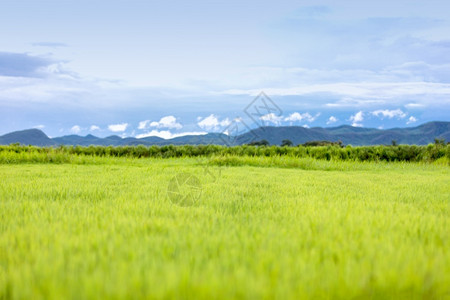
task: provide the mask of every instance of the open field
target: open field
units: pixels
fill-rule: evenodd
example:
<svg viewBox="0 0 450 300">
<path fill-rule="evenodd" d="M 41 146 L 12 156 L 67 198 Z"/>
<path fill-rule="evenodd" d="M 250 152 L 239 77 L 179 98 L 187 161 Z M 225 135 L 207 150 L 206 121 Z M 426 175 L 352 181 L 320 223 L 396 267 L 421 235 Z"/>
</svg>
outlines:
<svg viewBox="0 0 450 300">
<path fill-rule="evenodd" d="M 45 299 L 160 298 L 287 298 L 336 299 L 373 298 L 441 299 L 450 297 L 450 210 L 450 169 L 447 164 L 354 162 L 288 158 L 254 157 L 233 157 L 212 159 L 208 167 L 197 158 L 144 159 L 96 157 L 69 164 L 0 164 L 0 299 Z M 199 181 L 200 195 L 191 206 L 182 206 L 172 203 L 167 191 L 170 180 L 179 173 L 193 174 Z"/>
</svg>

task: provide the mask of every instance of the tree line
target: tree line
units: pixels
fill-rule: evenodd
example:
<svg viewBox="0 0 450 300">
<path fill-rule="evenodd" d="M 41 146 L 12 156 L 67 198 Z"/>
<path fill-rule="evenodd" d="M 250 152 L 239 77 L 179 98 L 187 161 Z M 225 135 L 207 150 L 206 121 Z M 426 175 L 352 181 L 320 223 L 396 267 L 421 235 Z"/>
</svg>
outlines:
<svg viewBox="0 0 450 300">
<path fill-rule="evenodd" d="M 367 146 L 344 146 L 338 143 L 325 144 L 321 142 L 316 143 L 312 142 L 302 145 L 294 146 L 287 145 L 283 146 L 251 145 L 246 145 L 229 147 L 216 145 L 188 145 L 176 146 L 172 145 L 158 146 L 146 146 L 142 145 L 134 146 L 72 146 L 46 147 L 27 146 L 16 144 L 12 144 L 8 146 L 0 146 L 0 156 L 19 154 L 38 154 L 57 157 L 72 156 L 115 157 L 144 158 L 196 157 L 201 156 L 207 157 L 216 156 L 286 156 L 303 158 L 308 157 L 317 159 L 332 160 L 373 161 L 408 161 L 412 162 L 429 161 L 434 161 L 445 157 L 450 160 L 450 145 L 440 140 L 436 140 L 434 144 L 430 144 L 425 146 L 411 145 L 389 145 Z"/>
</svg>

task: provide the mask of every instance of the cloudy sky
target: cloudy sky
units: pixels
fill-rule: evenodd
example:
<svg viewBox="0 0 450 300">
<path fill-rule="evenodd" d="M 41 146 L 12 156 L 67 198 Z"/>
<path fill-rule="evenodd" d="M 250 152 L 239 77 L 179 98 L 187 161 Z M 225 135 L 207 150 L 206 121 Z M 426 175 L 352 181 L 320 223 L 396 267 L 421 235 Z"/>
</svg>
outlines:
<svg viewBox="0 0 450 300">
<path fill-rule="evenodd" d="M 382 128 L 416 126 L 429 121 L 450 121 L 450 2 L 446 0 L 312 1 L 161 1 L 45 0 L 2 0 L 0 6 L 0 134 L 35 127 L 54 137 L 69 134 L 107 136 L 112 134 L 141 137 L 153 135 L 168 138 L 184 134 L 226 130 L 234 121 L 239 120 L 251 128 L 262 125 L 287 125 L 332 127 L 346 124 L 356 126 Z M 267 97 L 264 105 L 253 100 L 263 91 Z M 258 110 L 258 114 L 248 113 L 252 109 Z"/>
</svg>

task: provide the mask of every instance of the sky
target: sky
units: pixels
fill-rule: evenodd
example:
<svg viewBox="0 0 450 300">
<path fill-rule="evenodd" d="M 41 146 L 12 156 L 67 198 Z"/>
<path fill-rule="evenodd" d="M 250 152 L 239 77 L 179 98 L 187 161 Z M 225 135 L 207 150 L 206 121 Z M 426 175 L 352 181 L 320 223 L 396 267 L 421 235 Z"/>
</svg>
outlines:
<svg viewBox="0 0 450 300">
<path fill-rule="evenodd" d="M 233 124 L 239 124 L 243 130 L 263 126 L 334 127 L 344 125 L 372 128 L 412 127 L 431 121 L 450 121 L 450 2 L 445 0 L 313 1 L 186 1 L 44 0 L 40 1 L 2 0 L 0 4 L 0 135 L 17 130 L 39 128 L 52 137 L 74 134 L 83 135 L 135 137 L 156 136 L 171 138 L 182 135 L 221 132 L 232 134 Z"/>
</svg>

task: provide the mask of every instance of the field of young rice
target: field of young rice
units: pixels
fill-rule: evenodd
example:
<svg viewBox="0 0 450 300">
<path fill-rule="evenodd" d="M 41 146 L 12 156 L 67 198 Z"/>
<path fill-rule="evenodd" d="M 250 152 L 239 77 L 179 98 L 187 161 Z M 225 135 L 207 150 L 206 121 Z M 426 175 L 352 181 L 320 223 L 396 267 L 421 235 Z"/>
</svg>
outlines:
<svg viewBox="0 0 450 300">
<path fill-rule="evenodd" d="M 389 299 L 438 299 L 450 297 L 450 168 L 446 165 L 410 163 L 341 162 L 261 157 L 214 159 L 207 164 L 204 157 L 162 159 L 98 158 L 70 164 L 0 164 L 0 299 L 204 298 L 352 299 L 356 298 Z"/>
</svg>

